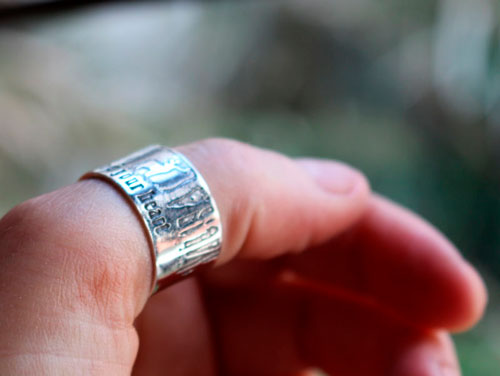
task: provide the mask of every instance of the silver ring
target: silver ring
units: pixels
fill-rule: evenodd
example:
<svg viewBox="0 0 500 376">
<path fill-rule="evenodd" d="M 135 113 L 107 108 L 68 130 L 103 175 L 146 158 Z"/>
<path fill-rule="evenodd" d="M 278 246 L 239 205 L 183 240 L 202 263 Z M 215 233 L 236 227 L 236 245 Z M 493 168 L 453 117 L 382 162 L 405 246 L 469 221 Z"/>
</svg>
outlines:
<svg viewBox="0 0 500 376">
<path fill-rule="evenodd" d="M 155 264 L 155 271 L 153 293 L 191 274 L 194 270 L 211 264 L 219 255 L 222 242 L 222 230 L 219 212 L 205 180 L 188 159 L 178 152 L 163 146 L 153 145 L 136 152 L 122 159 L 83 175 L 81 179 L 99 178 L 111 183 L 122 191 L 140 214 L 152 247 Z"/>
</svg>

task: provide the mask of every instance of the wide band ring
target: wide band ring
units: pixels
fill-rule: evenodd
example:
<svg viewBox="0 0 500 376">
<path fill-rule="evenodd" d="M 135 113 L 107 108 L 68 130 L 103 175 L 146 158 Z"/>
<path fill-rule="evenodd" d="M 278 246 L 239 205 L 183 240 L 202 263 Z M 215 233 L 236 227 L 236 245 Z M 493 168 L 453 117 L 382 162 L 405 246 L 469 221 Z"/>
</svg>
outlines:
<svg viewBox="0 0 500 376">
<path fill-rule="evenodd" d="M 163 146 L 153 145 L 84 175 L 80 179 L 97 178 L 105 180 L 119 189 L 133 205 L 142 220 L 149 239 L 155 264 L 153 293 L 191 274 L 195 269 L 207 266 L 217 259 L 220 252 L 222 241 L 222 230 L 219 212 L 205 180 L 188 159 L 178 152 Z"/>
</svg>

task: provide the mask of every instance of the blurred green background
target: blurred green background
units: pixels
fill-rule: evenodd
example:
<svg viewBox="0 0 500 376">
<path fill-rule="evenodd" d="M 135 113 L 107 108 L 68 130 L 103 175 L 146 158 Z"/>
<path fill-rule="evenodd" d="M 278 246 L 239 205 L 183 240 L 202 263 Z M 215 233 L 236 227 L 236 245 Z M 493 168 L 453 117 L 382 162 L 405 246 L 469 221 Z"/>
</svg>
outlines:
<svg viewBox="0 0 500 376">
<path fill-rule="evenodd" d="M 500 375 L 500 328 L 498 288 L 500 274 L 500 3 L 496 0 L 358 0 L 308 1 L 196 2 L 147 2 L 100 4 L 67 10 L 18 12 L 0 18 L 0 170 L 1 174 L 0 215 L 20 201 L 75 181 L 81 173 L 150 143 L 174 145 L 210 136 L 231 137 L 298 156 L 305 155 L 342 159 L 366 172 L 374 189 L 415 210 L 443 231 L 483 273 L 489 287 L 490 303 L 485 319 L 473 331 L 455 337 L 464 375 L 491 376 Z"/>
</svg>

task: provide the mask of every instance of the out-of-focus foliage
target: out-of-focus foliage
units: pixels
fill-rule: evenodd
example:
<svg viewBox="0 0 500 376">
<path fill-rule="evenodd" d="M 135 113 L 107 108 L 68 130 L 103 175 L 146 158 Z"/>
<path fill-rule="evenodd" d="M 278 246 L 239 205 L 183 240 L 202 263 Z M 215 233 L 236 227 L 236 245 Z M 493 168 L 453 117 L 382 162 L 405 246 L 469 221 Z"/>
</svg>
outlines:
<svg viewBox="0 0 500 376">
<path fill-rule="evenodd" d="M 280 1 L 274 2 L 149 3 L 92 7 L 55 16 L 31 17 L 0 24 L 0 170 L 3 174 L 0 201 L 0 213 L 26 198 L 74 181 L 81 172 L 149 143 L 177 144 L 209 136 L 233 137 L 294 155 L 310 155 L 342 159 L 364 170 L 375 189 L 417 211 L 443 230 L 463 251 L 466 256 L 483 271 L 489 285 L 491 302 L 486 318 L 476 330 L 456 337 L 465 375 L 495 376 L 500 368 L 500 320 L 498 316 L 498 281 L 500 274 L 500 6 L 496 0 L 416 0 L 403 2 L 391 0 Z"/>
</svg>

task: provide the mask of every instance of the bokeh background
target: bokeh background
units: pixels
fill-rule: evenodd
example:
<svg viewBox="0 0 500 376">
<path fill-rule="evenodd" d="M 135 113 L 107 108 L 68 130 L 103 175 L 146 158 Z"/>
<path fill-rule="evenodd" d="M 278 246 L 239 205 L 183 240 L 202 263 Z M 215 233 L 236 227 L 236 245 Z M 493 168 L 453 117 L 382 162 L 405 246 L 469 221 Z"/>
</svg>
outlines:
<svg viewBox="0 0 500 376">
<path fill-rule="evenodd" d="M 490 293 L 490 304 L 483 322 L 471 332 L 455 336 L 464 375 L 495 376 L 500 374 L 500 319 L 499 315 L 500 237 L 500 5 L 497 0 L 345 0 L 202 2 L 105 2 L 82 6 L 60 2 L 56 6 L 38 5 L 19 10 L 0 0 L 0 215 L 27 198 L 75 181 L 81 173 L 150 143 L 174 145 L 210 136 L 231 137 L 298 156 L 306 155 L 341 159 L 365 171 L 374 189 L 415 210 L 443 231 L 484 274 Z"/>
</svg>

